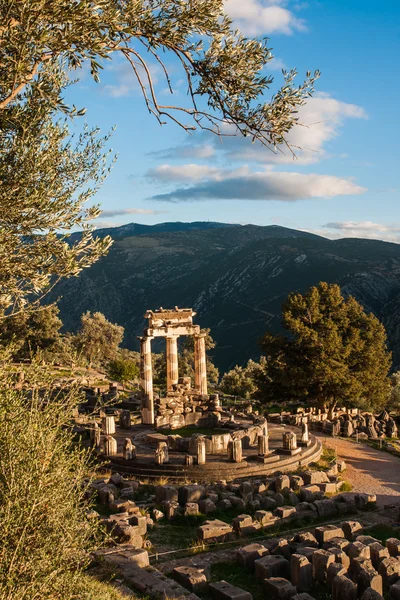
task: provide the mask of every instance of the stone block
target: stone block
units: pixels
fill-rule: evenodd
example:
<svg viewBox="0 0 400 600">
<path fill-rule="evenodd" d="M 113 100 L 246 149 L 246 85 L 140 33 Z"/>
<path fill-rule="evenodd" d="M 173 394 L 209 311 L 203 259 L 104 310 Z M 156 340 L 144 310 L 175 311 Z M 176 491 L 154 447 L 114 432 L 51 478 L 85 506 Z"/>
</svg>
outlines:
<svg viewBox="0 0 400 600">
<path fill-rule="evenodd" d="M 305 545 L 305 546 L 318 548 L 318 542 L 315 536 L 310 532 L 305 531 L 307 532 L 303 532 L 297 533 L 294 537 L 294 541 L 295 543 Z"/>
<path fill-rule="evenodd" d="M 225 499 L 221 499 L 218 503 L 218 508 L 219 508 L 223 510 L 227 510 L 231 508 L 233 506 L 228 498 L 223 498 Z"/>
<path fill-rule="evenodd" d="M 383 546 L 380 542 L 374 542 L 369 545 L 370 549 L 371 560 L 373 565 L 375 569 L 378 569 L 380 562 L 384 559 L 390 557 L 389 552 L 387 548 Z"/>
<path fill-rule="evenodd" d="M 255 561 L 255 574 L 257 579 L 262 580 L 273 577 L 283 577 L 287 578 L 290 577 L 290 565 L 289 561 L 282 556 L 276 555 L 267 555 Z"/>
<path fill-rule="evenodd" d="M 253 499 L 253 487 L 251 483 L 249 482 L 243 482 L 240 484 L 239 491 L 241 496 L 246 503 Z"/>
<path fill-rule="evenodd" d="M 165 516 L 163 512 L 157 509 L 153 509 L 152 513 L 153 517 L 153 519 L 157 522 L 165 518 Z"/>
<path fill-rule="evenodd" d="M 333 525 L 327 525 L 325 526 L 320 526 L 315 528 L 315 538 L 317 539 L 318 543 L 323 544 L 334 538 L 340 537 L 344 537 L 343 531 L 340 527 Z"/>
<path fill-rule="evenodd" d="M 231 496 L 230 499 L 231 505 L 240 510 L 244 509 L 246 507 L 246 503 L 244 499 L 235 496 Z"/>
<path fill-rule="evenodd" d="M 302 475 L 303 480 L 306 485 L 313 484 L 330 483 L 329 478 L 327 474 L 323 471 L 305 471 Z"/>
<path fill-rule="evenodd" d="M 297 591 L 295 586 L 291 582 L 284 578 L 280 577 L 272 577 L 264 580 L 263 584 L 263 588 L 265 593 L 268 600 L 289 600 L 296 595 Z"/>
<path fill-rule="evenodd" d="M 291 489 L 295 491 L 299 491 L 302 486 L 304 485 L 304 481 L 302 477 L 300 476 L 293 475 L 291 476 L 290 477 L 290 485 Z"/>
<path fill-rule="evenodd" d="M 290 560 L 292 554 L 292 550 L 291 546 L 289 542 L 286 538 L 279 538 L 277 543 L 271 551 L 271 554 L 275 555 L 279 555 L 282 556 L 288 560 Z"/>
<path fill-rule="evenodd" d="M 370 547 L 365 545 L 360 542 L 355 541 L 349 545 L 347 549 L 347 553 L 350 559 L 351 560 L 355 558 L 369 559 L 371 558 Z"/>
<path fill-rule="evenodd" d="M 256 524 L 261 527 L 258 522 L 254 523 L 252 517 L 248 515 L 243 514 L 238 516 L 233 519 L 232 524 L 234 531 L 239 534 L 248 534 L 254 532 L 254 528 Z"/>
<path fill-rule="evenodd" d="M 290 489 L 290 480 L 288 476 L 286 475 L 281 475 L 275 478 L 275 491 L 280 493 L 284 492 L 288 492 Z"/>
<path fill-rule="evenodd" d="M 400 541 L 396 538 L 390 538 L 386 540 L 386 546 L 391 556 L 396 557 L 400 555 Z"/>
<path fill-rule="evenodd" d="M 225 581 L 221 581 L 216 583 L 209 584 L 209 594 L 213 600 L 252 600 L 252 595 L 248 592 L 240 588 L 233 586 Z"/>
<path fill-rule="evenodd" d="M 301 487 L 300 488 L 299 493 L 299 497 L 301 501 L 308 502 L 313 502 L 315 498 L 315 494 L 320 492 L 319 486 L 315 485 L 305 485 Z"/>
<path fill-rule="evenodd" d="M 178 502 L 178 491 L 175 487 L 167 485 L 156 486 L 156 504 L 161 505 L 165 501 L 169 501 Z"/>
<path fill-rule="evenodd" d="M 333 482 L 328 482 L 330 483 L 324 483 L 318 484 L 319 489 L 325 494 L 335 494 L 337 491 L 337 484 Z"/>
<path fill-rule="evenodd" d="M 351 541 L 351 542 L 356 540 L 357 536 L 361 534 L 363 529 L 361 524 L 359 522 L 355 521 L 347 521 L 342 523 L 341 522 L 341 527 L 347 540 Z"/>
<path fill-rule="evenodd" d="M 346 551 L 350 543 L 346 538 L 342 537 L 334 537 L 329 540 L 323 544 L 323 548 L 325 549 L 329 549 L 333 547 L 337 548 L 341 550 Z"/>
<path fill-rule="evenodd" d="M 303 592 L 308 591 L 312 588 L 313 582 L 312 570 L 312 566 L 306 556 L 297 554 L 293 554 L 291 557 L 290 567 L 291 569 L 291 583 L 296 586 L 297 590 Z"/>
<path fill-rule="evenodd" d="M 183 515 L 186 516 L 194 516 L 199 514 L 199 504 L 192 502 L 188 503 L 187 502 L 183 508 Z"/>
<path fill-rule="evenodd" d="M 207 515 L 216 512 L 216 506 L 214 502 L 209 498 L 205 498 L 205 499 L 199 501 L 199 509 L 201 513 Z"/>
<path fill-rule="evenodd" d="M 147 532 L 147 517 L 140 514 L 135 514 L 130 517 L 129 522 L 131 525 L 136 526 L 138 527 L 140 535 L 145 535 Z"/>
<path fill-rule="evenodd" d="M 313 554 L 317 551 L 317 548 L 313 547 L 302 546 L 298 546 L 295 551 L 296 554 L 304 555 L 308 559 L 311 564 L 312 562 L 312 558 Z"/>
<path fill-rule="evenodd" d="M 325 550 L 321 549 L 313 553 L 312 558 L 313 577 L 317 582 L 322 584 L 326 582 L 327 576 L 327 571 L 330 564 L 335 562 L 335 555 Z"/>
<path fill-rule="evenodd" d="M 263 497 L 260 502 L 262 510 L 263 509 L 267 511 L 272 511 L 276 509 L 277 505 L 276 501 L 272 498 L 267 496 Z"/>
<path fill-rule="evenodd" d="M 205 490 L 204 486 L 198 485 L 187 485 L 185 486 L 181 486 L 178 491 L 178 501 L 182 506 L 188 503 L 194 502 L 197 503 L 205 497 Z"/>
<path fill-rule="evenodd" d="M 217 519 L 213 520 L 209 520 L 207 521 L 197 529 L 197 536 L 199 540 L 204 541 L 226 541 L 231 539 L 233 531 L 232 527 L 226 523 Z"/>
<path fill-rule="evenodd" d="M 365 545 L 369 545 L 369 546 L 374 543 L 379 543 L 379 541 L 378 539 L 368 535 L 359 535 L 356 537 L 356 541 L 358 541 Z"/>
<path fill-rule="evenodd" d="M 121 498 L 116 500 L 110 504 L 110 510 L 113 513 L 119 513 L 126 512 L 129 514 L 133 514 L 139 511 L 138 507 L 136 505 L 134 501 L 127 499 Z"/>
<path fill-rule="evenodd" d="M 314 503 L 317 509 L 317 513 L 320 518 L 333 517 L 337 516 L 337 512 L 336 503 L 331 499 L 323 499 L 321 500 L 315 500 Z M 339 536 L 341 534 L 336 534 Z M 343 531 L 342 534 L 343 536 Z"/>
<path fill-rule="evenodd" d="M 253 543 L 255 544 L 250 544 L 241 548 L 236 551 L 236 557 L 238 564 L 243 566 L 250 570 L 255 570 L 255 561 L 270 553 L 265 547 L 257 543 Z"/>
<path fill-rule="evenodd" d="M 176 517 L 182 514 L 182 510 L 178 502 L 172 501 L 164 501 L 162 504 L 162 509 L 165 516 L 168 520 L 174 519 Z"/>
<path fill-rule="evenodd" d="M 335 558 L 335 562 L 341 564 L 348 570 L 350 566 L 350 559 L 346 553 L 345 552 L 345 551 L 335 547 L 330 547 L 332 548 L 328 548 L 328 551 L 333 554 L 334 554 Z"/>
<path fill-rule="evenodd" d="M 257 510 L 255 513 L 255 519 L 263 525 L 266 525 L 271 522 L 274 518 L 272 512 L 263 510 Z"/>
<path fill-rule="evenodd" d="M 400 578 L 400 562 L 394 557 L 389 557 L 381 560 L 378 566 L 378 572 L 382 577 L 384 587 L 387 588 L 396 583 Z"/>
<path fill-rule="evenodd" d="M 275 515 L 280 518 L 288 518 L 296 514 L 296 508 L 291 506 L 281 506 L 283 507 L 278 507 L 275 511 Z"/>
<path fill-rule="evenodd" d="M 372 569 L 373 567 L 371 560 L 369 559 L 364 558 L 360 557 L 355 557 L 357 558 L 352 558 L 350 564 L 350 569 L 349 571 L 351 574 L 353 581 L 357 582 L 358 580 L 358 575 L 361 570 L 365 568 L 369 568 Z"/>
<path fill-rule="evenodd" d="M 357 584 L 353 583 L 349 578 L 343 575 L 338 575 L 333 579 L 332 584 L 332 600 L 357 600 Z"/>
<path fill-rule="evenodd" d="M 314 600 L 314 598 L 307 593 L 299 593 L 292 597 L 292 600 Z"/>
<path fill-rule="evenodd" d="M 400 582 L 398 582 L 390 586 L 390 596 L 391 600 L 400 600 Z"/>
<path fill-rule="evenodd" d="M 344 568 L 344 565 L 340 563 L 335 562 L 330 564 L 327 570 L 327 586 L 331 591 L 333 581 L 336 576 L 340 576 L 347 575 L 347 570 L 345 566 Z"/>
<path fill-rule="evenodd" d="M 283 506 L 285 503 L 285 499 L 283 495 L 279 492 L 278 492 L 274 494 L 273 499 L 275 500 L 277 508 L 278 507 Z"/>
<path fill-rule="evenodd" d="M 298 505 L 300 501 L 298 495 L 292 491 L 288 493 L 287 496 L 288 501 L 291 506 L 296 506 Z"/>
<path fill-rule="evenodd" d="M 382 576 L 378 574 L 376 570 L 372 567 L 367 566 L 360 569 L 357 577 L 358 589 L 358 595 L 362 595 L 368 588 L 371 588 L 377 592 L 382 595 L 383 589 Z"/>
<path fill-rule="evenodd" d="M 374 494 L 366 494 L 360 493 L 354 495 L 354 499 L 356 507 L 357 508 L 361 510 L 367 509 L 368 505 L 376 503 L 376 495 Z"/>
<path fill-rule="evenodd" d="M 196 594 L 205 592 L 207 590 L 208 586 L 207 578 L 205 572 L 194 567 L 186 566 L 180 566 L 173 569 L 173 578 L 181 585 L 190 591 Z"/>
<path fill-rule="evenodd" d="M 383 596 L 373 589 L 371 588 L 367 588 L 363 593 L 361 597 L 361 600 L 383 600 Z"/>
</svg>

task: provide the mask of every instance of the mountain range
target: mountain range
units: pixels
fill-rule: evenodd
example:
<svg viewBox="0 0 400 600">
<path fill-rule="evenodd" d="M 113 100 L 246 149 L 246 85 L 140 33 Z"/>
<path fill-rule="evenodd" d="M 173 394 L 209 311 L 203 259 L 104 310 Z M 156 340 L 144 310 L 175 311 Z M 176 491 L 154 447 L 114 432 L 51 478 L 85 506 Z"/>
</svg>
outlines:
<svg viewBox="0 0 400 600">
<path fill-rule="evenodd" d="M 248 359 L 259 357 L 259 339 L 268 330 L 276 333 L 281 331 L 281 307 L 290 292 L 304 292 L 311 286 L 323 281 L 339 284 L 344 294 L 351 294 L 369 311 L 373 311 L 386 327 L 395 367 L 400 368 L 400 245 L 381 241 L 350 238 L 331 240 L 313 234 L 277 226 L 234 225 L 208 222 L 184 223 L 177 222 L 148 226 L 133 223 L 114 228 L 98 230 L 98 236 L 111 235 L 115 241 L 108 254 L 78 277 L 61 282 L 54 291 L 53 300 L 60 297 L 59 305 L 65 329 L 73 331 L 78 328 L 81 314 L 87 310 L 103 312 L 108 319 L 125 327 L 124 345 L 132 349 L 138 349 L 137 337 L 145 327 L 144 312 L 159 307 L 193 307 L 197 314 L 195 322 L 209 329 L 218 346 L 212 351 L 213 358 L 222 373 L 236 364 L 245 364 Z"/>
</svg>

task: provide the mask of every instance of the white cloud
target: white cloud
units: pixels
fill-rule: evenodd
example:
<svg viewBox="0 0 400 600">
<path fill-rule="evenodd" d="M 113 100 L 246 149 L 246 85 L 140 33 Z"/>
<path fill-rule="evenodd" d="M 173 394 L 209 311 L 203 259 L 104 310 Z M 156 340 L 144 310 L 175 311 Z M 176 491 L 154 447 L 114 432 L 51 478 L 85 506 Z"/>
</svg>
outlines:
<svg viewBox="0 0 400 600">
<path fill-rule="evenodd" d="M 167 159 L 182 158 L 207 158 L 217 153 L 231 161 L 252 161 L 267 164 L 314 164 L 330 156 L 327 147 L 331 141 L 339 135 L 345 122 L 350 119 L 366 119 L 367 115 L 364 109 L 360 106 L 339 101 L 324 93 L 319 93 L 307 101 L 307 104 L 299 109 L 299 125 L 295 125 L 287 136 L 287 142 L 293 146 L 296 158 L 286 149 L 275 154 L 257 142 L 253 143 L 247 138 L 239 135 L 218 137 L 206 132 L 200 132 L 188 143 L 163 151 L 157 154 Z M 233 133 L 232 129 L 225 125 L 224 133 Z"/>
<path fill-rule="evenodd" d="M 349 238 L 360 238 L 384 240 L 384 241 L 400 243 L 400 223 L 386 224 L 378 223 L 371 221 L 340 221 L 338 222 L 330 222 L 326 224 L 319 230 L 314 232 L 332 239 Z"/>
<path fill-rule="evenodd" d="M 334 176 L 314 174 L 304 174 L 288 172 L 277 172 L 266 170 L 259 172 L 251 172 L 247 166 L 237 170 L 218 169 L 210 167 L 206 167 L 202 175 L 197 171 L 193 171 L 193 165 L 184 165 L 178 168 L 163 164 L 160 174 L 159 181 L 195 182 L 190 186 L 181 186 L 170 192 L 154 195 L 153 200 L 173 202 L 211 200 L 264 200 L 292 201 L 315 198 L 331 198 L 337 196 L 363 194 L 367 189 L 357 185 L 351 180 Z M 153 180 L 157 174 L 154 169 L 152 173 Z"/>
<path fill-rule="evenodd" d="M 99 218 L 108 217 L 112 218 L 119 216 L 135 214 L 142 215 L 153 215 L 165 213 L 165 211 L 161 211 L 149 209 L 135 208 L 127 208 L 125 209 L 103 210 Z"/>
<path fill-rule="evenodd" d="M 297 30 L 304 31 L 306 28 L 304 20 L 298 18 L 289 10 L 280 5 L 283 3 L 276 0 L 271 1 L 261 0 L 226 0 L 225 5 L 225 11 L 237 24 L 242 31 L 247 35 L 263 35 L 276 33 L 280 33 L 290 35 Z"/>
<path fill-rule="evenodd" d="M 156 181 L 168 182 L 175 181 L 188 182 L 203 180 L 207 178 L 212 178 L 217 177 L 220 172 L 218 168 L 206 165 L 190 164 L 175 166 L 164 164 L 148 171 L 146 175 L 149 179 Z"/>
</svg>

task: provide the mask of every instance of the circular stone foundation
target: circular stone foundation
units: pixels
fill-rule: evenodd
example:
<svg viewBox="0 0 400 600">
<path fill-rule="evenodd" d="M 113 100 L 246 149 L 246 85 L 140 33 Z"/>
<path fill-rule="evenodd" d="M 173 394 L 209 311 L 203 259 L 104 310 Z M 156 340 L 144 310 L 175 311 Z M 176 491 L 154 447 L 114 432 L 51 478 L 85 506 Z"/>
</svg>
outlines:
<svg viewBox="0 0 400 600">
<path fill-rule="evenodd" d="M 129 429 L 122 429 L 117 426 L 116 432 L 113 436 L 117 442 L 117 454 L 112 456 L 102 456 L 112 470 L 142 478 L 155 479 L 167 478 L 172 481 L 195 481 L 200 483 L 224 480 L 230 481 L 238 479 L 271 475 L 276 472 L 287 472 L 296 470 L 318 460 L 322 452 L 321 442 L 315 436 L 310 436 L 310 444 L 306 447 L 300 447 L 297 454 L 284 454 L 282 447 L 282 436 L 285 431 L 293 431 L 299 436 L 301 428 L 268 423 L 269 447 L 270 454 L 262 458 L 258 456 L 257 444 L 243 444 L 243 460 L 239 462 L 229 462 L 226 449 L 220 448 L 218 452 L 207 451 L 205 464 L 185 465 L 185 458 L 187 451 L 180 451 L 174 450 L 173 438 L 176 434 L 165 435 L 148 426 L 140 425 L 134 425 Z M 167 442 L 169 447 L 168 454 L 169 462 L 162 464 L 155 464 L 155 452 L 158 442 Z M 125 438 L 130 438 L 136 449 L 136 459 L 125 460 L 122 453 Z M 211 443 L 211 436 L 228 435 L 235 432 L 227 428 L 224 434 L 219 427 L 217 432 L 204 436 L 209 439 L 208 450 L 216 446 Z M 240 424 L 243 429 L 254 424 L 250 421 L 242 420 Z M 198 434 L 195 430 L 191 428 L 192 434 Z M 198 435 L 205 435 L 200 429 Z"/>
</svg>

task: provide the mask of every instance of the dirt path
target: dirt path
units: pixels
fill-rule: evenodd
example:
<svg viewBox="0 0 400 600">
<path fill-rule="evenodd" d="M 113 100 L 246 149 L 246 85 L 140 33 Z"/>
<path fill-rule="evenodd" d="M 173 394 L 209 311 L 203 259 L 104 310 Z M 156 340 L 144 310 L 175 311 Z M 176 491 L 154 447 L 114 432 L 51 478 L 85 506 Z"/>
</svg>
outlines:
<svg viewBox="0 0 400 600">
<path fill-rule="evenodd" d="M 336 449 L 337 456 L 346 461 L 347 466 L 346 479 L 352 484 L 354 492 L 375 493 L 377 498 L 377 503 L 381 506 L 395 502 L 400 502 L 400 459 L 386 452 L 382 451 L 376 450 L 362 443 L 357 443 L 329 437 L 319 436 L 326 446 Z"/>
</svg>

